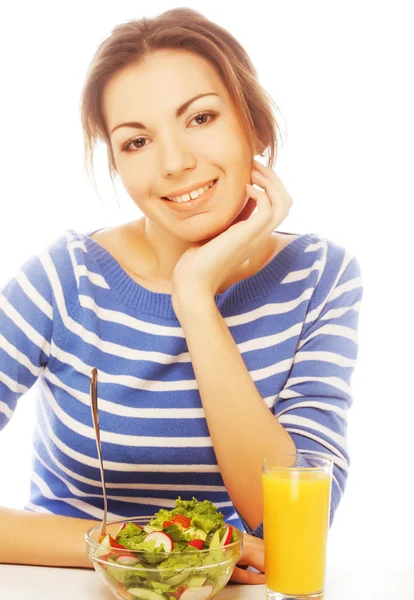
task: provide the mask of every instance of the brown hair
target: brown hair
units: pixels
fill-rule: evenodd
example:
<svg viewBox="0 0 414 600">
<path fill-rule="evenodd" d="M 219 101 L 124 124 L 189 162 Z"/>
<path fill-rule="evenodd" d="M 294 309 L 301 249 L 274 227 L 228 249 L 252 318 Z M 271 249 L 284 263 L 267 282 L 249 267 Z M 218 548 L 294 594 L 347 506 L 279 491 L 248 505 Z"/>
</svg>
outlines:
<svg viewBox="0 0 414 600">
<path fill-rule="evenodd" d="M 267 166 L 273 168 L 278 147 L 277 136 L 278 124 L 271 109 L 277 109 L 277 105 L 258 81 L 257 72 L 246 52 L 238 41 L 225 29 L 209 20 L 199 12 L 189 8 L 173 8 L 153 18 L 146 17 L 120 24 L 114 27 L 110 35 L 100 44 L 93 57 L 88 69 L 81 95 L 80 107 L 84 144 L 84 166 L 88 176 L 92 176 L 96 190 L 96 184 L 93 174 L 93 155 L 97 143 L 100 139 L 106 144 L 109 173 L 113 183 L 116 172 L 110 139 L 103 115 L 101 103 L 105 86 L 113 75 L 127 66 L 139 64 L 154 51 L 165 49 L 180 49 L 194 52 L 209 60 L 218 73 L 227 89 L 243 128 L 253 155 L 255 148 L 264 156 L 264 150 L 268 150 Z"/>
</svg>

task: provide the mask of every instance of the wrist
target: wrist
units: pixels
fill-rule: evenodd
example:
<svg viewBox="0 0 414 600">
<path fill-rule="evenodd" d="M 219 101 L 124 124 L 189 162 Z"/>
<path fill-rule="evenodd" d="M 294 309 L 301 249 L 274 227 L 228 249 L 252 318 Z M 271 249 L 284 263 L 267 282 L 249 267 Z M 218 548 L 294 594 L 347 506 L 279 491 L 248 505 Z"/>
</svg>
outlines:
<svg viewBox="0 0 414 600">
<path fill-rule="evenodd" d="M 174 310 L 178 319 L 181 321 L 185 319 L 205 317 L 209 313 L 214 313 L 218 311 L 215 301 L 214 295 L 195 289 L 187 284 L 186 287 L 174 288 L 172 294 L 172 301 Z"/>
</svg>

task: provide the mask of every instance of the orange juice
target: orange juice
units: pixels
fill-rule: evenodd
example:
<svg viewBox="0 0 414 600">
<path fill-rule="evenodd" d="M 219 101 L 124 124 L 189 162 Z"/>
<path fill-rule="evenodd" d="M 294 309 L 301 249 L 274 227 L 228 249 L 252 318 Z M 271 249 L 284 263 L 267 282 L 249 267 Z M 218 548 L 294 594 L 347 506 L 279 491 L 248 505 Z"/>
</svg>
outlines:
<svg viewBox="0 0 414 600">
<path fill-rule="evenodd" d="M 326 548 L 329 520 L 331 477 L 328 472 L 296 467 L 290 469 L 275 467 L 263 473 L 264 527 L 266 588 L 282 594 L 305 595 L 324 591 L 326 555 Z"/>
</svg>

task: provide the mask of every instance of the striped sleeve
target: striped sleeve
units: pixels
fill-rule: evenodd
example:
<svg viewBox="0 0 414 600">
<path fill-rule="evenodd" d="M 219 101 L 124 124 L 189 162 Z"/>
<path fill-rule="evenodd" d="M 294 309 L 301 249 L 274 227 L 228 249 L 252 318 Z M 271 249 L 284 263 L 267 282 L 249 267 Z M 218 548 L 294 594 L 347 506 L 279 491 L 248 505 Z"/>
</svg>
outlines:
<svg viewBox="0 0 414 600">
<path fill-rule="evenodd" d="M 288 379 L 275 404 L 275 415 L 294 440 L 298 452 L 318 452 L 333 460 L 333 472 L 330 521 L 331 526 L 346 484 L 350 462 L 347 446 L 347 412 L 352 403 L 351 378 L 355 368 L 358 351 L 358 326 L 360 305 L 363 291 L 359 263 L 348 252 L 344 253 L 337 269 L 329 264 L 329 252 L 338 252 L 331 248 L 328 252 L 327 262 L 312 299 Z"/>
<path fill-rule="evenodd" d="M 298 452 L 315 452 L 333 460 L 333 475 L 329 526 L 331 526 L 346 485 L 350 461 L 347 449 L 347 412 L 352 403 L 351 377 L 355 367 L 358 350 L 358 325 L 362 288 L 360 268 L 356 259 L 347 252 L 333 245 L 327 245 L 322 262 L 323 267 L 309 305 L 302 332 L 287 380 L 272 409 L 275 415 L 291 436 Z M 247 532 L 258 537 L 263 537 L 263 522 L 253 531 L 240 515 Z"/>
<path fill-rule="evenodd" d="M 18 399 L 31 388 L 45 367 L 49 357 L 52 332 L 53 316 L 53 307 L 50 288 L 47 276 L 38 257 L 31 257 L 19 270 L 0 290 L 0 430 L 4 428 L 14 413 Z"/>
</svg>

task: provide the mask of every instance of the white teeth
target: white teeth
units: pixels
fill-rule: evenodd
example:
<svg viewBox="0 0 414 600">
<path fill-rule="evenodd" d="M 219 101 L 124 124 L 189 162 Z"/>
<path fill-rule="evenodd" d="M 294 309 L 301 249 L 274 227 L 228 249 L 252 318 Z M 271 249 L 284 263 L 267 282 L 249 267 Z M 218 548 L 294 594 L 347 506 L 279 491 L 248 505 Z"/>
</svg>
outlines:
<svg viewBox="0 0 414 600">
<path fill-rule="evenodd" d="M 194 190 L 188 194 L 185 194 L 181 196 L 176 196 L 173 198 L 168 198 L 168 200 L 175 202 L 181 203 L 182 202 L 187 202 L 200 196 L 211 187 L 215 184 L 213 180 L 212 182 L 203 188 L 199 188 L 198 190 Z"/>
</svg>

